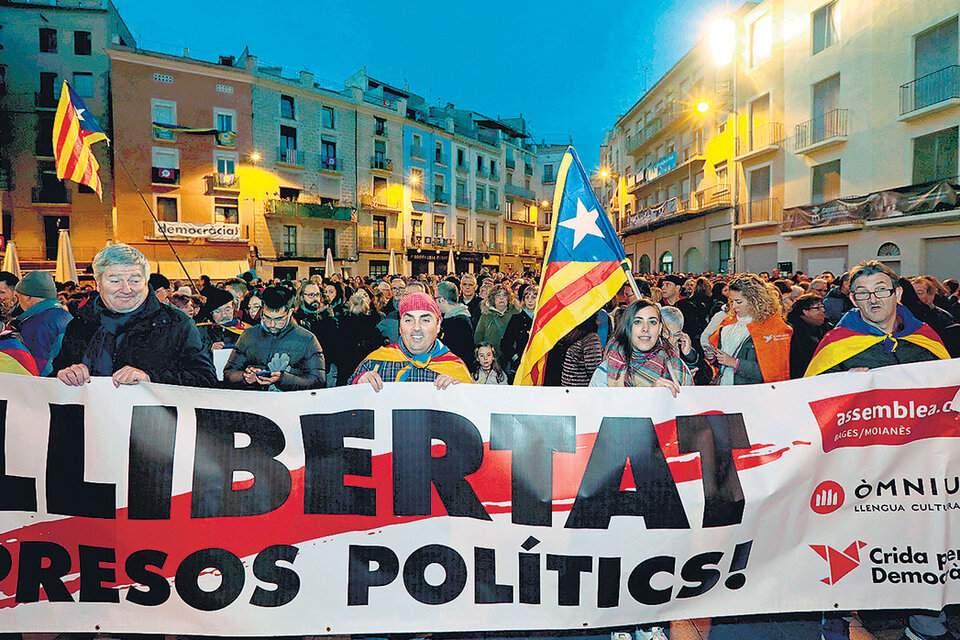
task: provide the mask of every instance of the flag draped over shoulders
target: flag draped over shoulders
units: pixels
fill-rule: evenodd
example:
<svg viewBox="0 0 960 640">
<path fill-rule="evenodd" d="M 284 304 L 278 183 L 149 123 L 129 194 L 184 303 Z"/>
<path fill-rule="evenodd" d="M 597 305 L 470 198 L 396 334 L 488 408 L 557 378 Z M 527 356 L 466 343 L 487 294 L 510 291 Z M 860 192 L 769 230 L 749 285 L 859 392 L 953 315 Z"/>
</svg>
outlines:
<svg viewBox="0 0 960 640">
<path fill-rule="evenodd" d="M 904 305 L 897 305 L 898 329 L 894 332 L 888 334 L 863 319 L 858 309 L 852 309 L 843 316 L 837 326 L 822 339 L 805 373 L 805 377 L 817 375 L 829 369 L 877 344 L 882 343 L 885 351 L 889 353 L 895 352 L 901 339 L 921 347 L 932 353 L 942 360 L 950 357 L 940 338 L 932 328 L 918 319 Z"/>
<path fill-rule="evenodd" d="M 381 377 L 386 381 L 394 381 L 399 382 L 408 380 L 414 369 L 428 369 L 440 375 L 448 375 L 460 382 L 469 383 L 473 382 L 469 372 L 462 360 L 450 351 L 447 347 L 437 340 L 433 349 L 428 353 L 416 355 L 408 353 L 397 343 L 379 348 L 366 357 L 365 361 L 386 363 L 393 366 L 385 366 L 380 371 Z"/>
<path fill-rule="evenodd" d="M 626 258 L 622 244 L 590 185 L 589 180 L 574 150 L 569 147 L 561 163 L 556 182 L 551 232 L 541 277 L 541 287 L 528 342 L 517 371 L 514 385 L 542 385 L 544 378 L 547 354 L 561 338 L 592 315 L 613 297 L 628 280 L 622 266 Z"/>
</svg>

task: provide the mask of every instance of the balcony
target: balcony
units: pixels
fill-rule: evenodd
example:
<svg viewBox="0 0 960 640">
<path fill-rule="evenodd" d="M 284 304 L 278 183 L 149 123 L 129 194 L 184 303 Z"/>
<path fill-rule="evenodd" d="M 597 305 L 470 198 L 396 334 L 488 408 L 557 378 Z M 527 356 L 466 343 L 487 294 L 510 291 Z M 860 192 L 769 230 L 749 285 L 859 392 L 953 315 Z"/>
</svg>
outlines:
<svg viewBox="0 0 960 640">
<path fill-rule="evenodd" d="M 362 233 L 358 239 L 358 250 L 368 252 L 388 252 L 392 249 L 396 252 L 400 252 L 404 249 L 402 239 L 399 238 L 374 234 L 371 236 Z"/>
<path fill-rule="evenodd" d="M 439 204 L 450 204 L 450 196 L 449 192 L 447 192 L 440 188 L 435 188 L 433 196 L 433 202 Z"/>
<path fill-rule="evenodd" d="M 511 209 L 506 216 L 506 220 L 512 223 L 516 223 L 533 226 L 537 222 L 530 218 L 529 210 L 525 207 L 521 207 L 520 210 L 515 210 Z"/>
<path fill-rule="evenodd" d="M 677 222 L 715 210 L 731 206 L 731 193 L 729 185 L 722 183 L 694 192 L 689 198 L 681 197 L 670 198 L 665 201 L 624 216 L 619 220 L 619 230 L 624 233 L 633 233 L 657 228 L 673 222 Z"/>
<path fill-rule="evenodd" d="M 302 167 L 304 164 L 304 152 L 299 150 L 283 147 L 278 147 L 277 163 L 292 166 Z"/>
<path fill-rule="evenodd" d="M 509 253 L 528 256 L 539 256 L 543 254 L 540 245 L 532 238 L 524 238 L 517 240 L 515 239 L 509 246 Z"/>
<path fill-rule="evenodd" d="M 456 197 L 456 207 L 463 209 L 469 209 L 471 205 L 469 196 L 462 194 L 458 194 Z"/>
<path fill-rule="evenodd" d="M 537 225 L 537 229 L 540 231 L 547 231 L 551 229 L 552 223 L 552 210 L 547 210 L 545 211 L 541 211 L 539 217 Z"/>
<path fill-rule="evenodd" d="M 672 152 L 646 168 L 641 169 L 635 174 L 627 176 L 627 190 L 631 193 L 659 181 L 682 174 L 686 175 L 699 169 L 698 165 L 702 165 L 705 161 L 699 141 L 695 142 L 685 148 Z"/>
<path fill-rule="evenodd" d="M 371 169 L 380 171 L 391 172 L 393 171 L 393 165 L 392 160 L 381 155 L 376 155 L 371 158 Z"/>
<path fill-rule="evenodd" d="M 770 152 L 778 149 L 783 145 L 784 137 L 784 129 L 782 123 L 776 122 L 764 122 L 759 124 L 755 123 L 752 129 L 743 136 L 737 139 L 736 160 L 741 162 L 758 158 Z"/>
<path fill-rule="evenodd" d="M 487 178 L 489 174 L 488 173 L 486 167 L 478 167 L 476 171 L 477 177 L 483 178 Z"/>
<path fill-rule="evenodd" d="M 206 176 L 209 191 L 240 192 L 240 177 L 234 174 L 215 173 Z"/>
<path fill-rule="evenodd" d="M 353 212 L 351 208 L 325 204 L 308 203 L 277 199 L 268 199 L 264 201 L 263 214 L 268 217 L 280 217 L 310 219 L 322 219 L 349 222 L 353 220 Z"/>
<path fill-rule="evenodd" d="M 485 201 L 481 201 L 476 204 L 476 209 L 478 212 L 489 213 L 500 213 L 500 203 L 489 203 Z"/>
<path fill-rule="evenodd" d="M 507 169 L 515 169 L 516 165 L 515 159 L 507 157 L 506 161 L 506 165 Z"/>
<path fill-rule="evenodd" d="M 536 200 L 536 195 L 532 190 L 522 187 L 510 184 L 504 184 L 504 195 L 530 201 L 532 202 Z"/>
<path fill-rule="evenodd" d="M 438 151 L 435 154 L 434 159 L 434 163 L 441 166 L 448 166 L 448 156 Z"/>
<path fill-rule="evenodd" d="M 395 111 L 398 109 L 398 104 L 396 100 L 389 99 L 377 94 L 368 92 L 364 92 L 362 97 L 364 102 L 376 105 L 383 108 Z"/>
<path fill-rule="evenodd" d="M 383 194 L 369 195 L 371 194 L 364 194 L 360 196 L 360 203 L 364 208 L 369 210 L 392 211 L 398 211 L 402 210 L 402 203 L 399 197 L 389 197 Z"/>
<path fill-rule="evenodd" d="M 681 121 L 689 114 L 689 110 L 681 108 L 672 107 L 672 108 L 658 112 L 628 143 L 626 152 L 635 157 L 643 154 L 641 149 L 644 145 L 662 132 L 666 131 L 673 124 Z"/>
<path fill-rule="evenodd" d="M 415 158 L 421 160 L 425 160 L 426 156 L 425 152 L 422 146 L 415 145 L 411 147 L 410 154 L 411 158 Z"/>
<path fill-rule="evenodd" d="M 340 172 L 339 162 L 339 158 L 333 156 L 329 156 L 321 154 L 319 157 L 321 171 L 332 172 Z"/>
<path fill-rule="evenodd" d="M 59 100 L 58 96 L 53 93 L 40 92 L 36 92 L 34 101 L 37 108 L 46 109 L 57 109 Z"/>
<path fill-rule="evenodd" d="M 469 173 L 470 169 L 469 165 L 465 162 L 462 163 L 458 162 L 456 166 L 456 170 L 459 172 Z"/>
<path fill-rule="evenodd" d="M 808 154 L 846 142 L 848 135 L 848 109 L 834 109 L 809 121 L 795 126 L 794 141 L 794 152 Z"/>
<path fill-rule="evenodd" d="M 172 186 L 180 184 L 180 170 L 176 168 L 152 167 L 151 170 L 151 184 L 168 185 Z"/>
<path fill-rule="evenodd" d="M 72 193 L 61 183 L 59 184 L 51 184 L 40 187 L 33 187 L 31 190 L 31 202 L 37 204 L 72 204 Z"/>
<path fill-rule="evenodd" d="M 738 206 L 739 220 L 737 228 L 743 228 L 769 226 L 779 224 L 782 218 L 783 208 L 778 198 L 768 198 L 766 199 L 758 200 L 742 203 Z"/>
<path fill-rule="evenodd" d="M 960 65 L 951 65 L 900 86 L 900 121 L 908 121 L 960 105 Z"/>
</svg>

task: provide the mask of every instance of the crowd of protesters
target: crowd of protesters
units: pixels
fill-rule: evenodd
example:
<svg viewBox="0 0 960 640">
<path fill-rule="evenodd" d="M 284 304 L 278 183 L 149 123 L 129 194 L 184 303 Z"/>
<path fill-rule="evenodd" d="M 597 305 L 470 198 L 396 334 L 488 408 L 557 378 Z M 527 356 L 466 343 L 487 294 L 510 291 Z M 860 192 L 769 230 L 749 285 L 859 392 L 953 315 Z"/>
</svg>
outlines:
<svg viewBox="0 0 960 640">
<path fill-rule="evenodd" d="M 251 272 L 216 286 L 204 275 L 196 287 L 149 272 L 147 257 L 131 246 L 115 244 L 99 252 L 91 265 L 96 286 L 56 283 L 48 272 L 32 271 L 22 278 L 0 271 L 0 371 L 56 377 L 67 385 L 82 385 L 97 376 L 111 377 L 115 385 L 149 382 L 268 391 L 286 391 L 369 383 L 378 392 L 386 382 L 428 381 L 441 390 L 460 383 L 504 385 L 513 382 L 529 339 L 540 292 L 536 274 L 494 273 L 343 278 L 337 274 L 294 282 L 256 279 Z M 546 386 L 663 387 L 677 397 L 687 385 L 735 385 L 767 383 L 838 371 L 862 371 L 884 366 L 960 356 L 960 293 L 955 278 L 941 282 L 929 275 L 905 279 L 878 261 L 868 261 L 840 275 L 767 272 L 756 274 L 640 274 L 605 306 L 561 338 L 546 358 Z M 873 630 L 897 624 L 912 639 L 949 638 L 943 613 L 891 612 L 862 621 Z M 822 637 L 849 638 L 850 616 L 824 617 Z M 709 620 L 675 622 L 674 637 L 708 635 Z M 215 352 L 229 354 L 221 374 L 215 369 Z"/>
</svg>

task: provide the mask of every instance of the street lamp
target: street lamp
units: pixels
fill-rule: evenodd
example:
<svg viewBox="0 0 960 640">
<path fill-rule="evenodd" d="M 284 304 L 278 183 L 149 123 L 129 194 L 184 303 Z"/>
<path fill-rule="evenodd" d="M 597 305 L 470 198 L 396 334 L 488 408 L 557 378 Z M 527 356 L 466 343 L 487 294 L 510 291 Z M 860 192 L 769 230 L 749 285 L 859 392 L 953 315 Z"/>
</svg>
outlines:
<svg viewBox="0 0 960 640">
<path fill-rule="evenodd" d="M 249 157 L 252 162 L 259 162 L 261 158 L 261 155 L 257 152 L 252 152 Z"/>
</svg>

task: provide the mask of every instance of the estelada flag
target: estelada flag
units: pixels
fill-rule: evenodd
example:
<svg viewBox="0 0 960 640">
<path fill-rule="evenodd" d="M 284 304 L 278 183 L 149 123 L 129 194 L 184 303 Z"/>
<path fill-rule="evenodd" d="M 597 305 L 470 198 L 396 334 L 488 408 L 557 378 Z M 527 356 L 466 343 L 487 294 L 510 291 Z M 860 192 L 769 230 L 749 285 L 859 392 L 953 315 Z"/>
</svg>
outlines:
<svg viewBox="0 0 960 640">
<path fill-rule="evenodd" d="M 61 180 L 65 178 L 87 186 L 95 191 L 102 201 L 102 186 L 98 175 L 99 165 L 91 150 L 91 145 L 101 140 L 106 140 L 107 136 L 94 118 L 81 98 L 64 81 L 53 128 L 53 147 L 57 173 L 57 177 Z"/>
<path fill-rule="evenodd" d="M 556 181 L 550 237 L 540 280 L 541 287 L 528 342 L 515 377 L 514 385 L 543 385 L 547 354 L 560 339 L 595 313 L 614 296 L 627 281 L 627 275 L 622 266 L 626 259 L 623 247 L 589 182 L 588 178 L 573 148 L 569 146 L 562 160 Z"/>
</svg>

